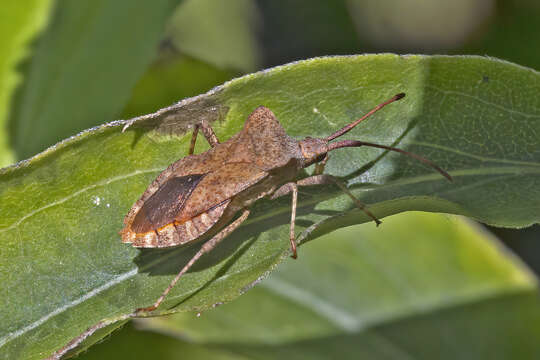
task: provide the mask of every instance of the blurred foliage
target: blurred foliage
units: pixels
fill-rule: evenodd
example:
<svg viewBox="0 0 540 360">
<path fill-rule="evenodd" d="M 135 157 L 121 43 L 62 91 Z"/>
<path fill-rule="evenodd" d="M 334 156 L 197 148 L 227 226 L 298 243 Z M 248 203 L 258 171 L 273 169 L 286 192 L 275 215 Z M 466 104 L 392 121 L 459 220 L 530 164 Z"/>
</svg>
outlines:
<svg viewBox="0 0 540 360">
<path fill-rule="evenodd" d="M 132 91 L 132 96 L 123 110 L 122 118 L 126 119 L 154 112 L 161 108 L 168 106 L 181 99 L 197 95 L 205 92 L 216 85 L 230 79 L 235 72 L 217 68 L 199 60 L 179 55 L 173 48 L 168 51 L 163 49 L 159 59 L 154 62 L 140 79 Z"/>
<path fill-rule="evenodd" d="M 327 55 L 344 55 L 364 52 L 360 44 L 348 11 L 343 0 L 329 1 L 313 0 L 293 0 L 287 2 L 287 6 L 283 7 L 283 2 L 277 1 L 257 1 L 260 10 L 262 27 L 259 37 L 263 53 L 263 67 L 267 67 L 316 56 Z"/>
<path fill-rule="evenodd" d="M 29 53 L 29 44 L 46 23 L 51 5 L 51 0 L 24 0 L 16 2 L 6 2 L 2 4 L 2 10 L 0 14 L 0 57 L 0 168 L 13 163 L 15 154 L 9 144 L 9 136 L 7 130 L 7 121 L 12 109 L 13 93 L 22 80 L 22 76 L 17 70 L 19 64 Z"/>
<path fill-rule="evenodd" d="M 480 32 L 471 34 L 469 41 L 463 45 L 463 48 L 450 49 L 449 53 L 454 53 L 483 54 L 515 62 L 536 69 L 540 69 L 540 47 L 536 45 L 535 39 L 540 30 L 540 2 L 533 0 L 500 0 L 495 2 L 496 5 L 494 13 L 489 19 L 489 23 L 484 25 Z"/>
<path fill-rule="evenodd" d="M 161 38 L 165 20 L 179 0 L 162 0 L 150 2 L 143 0 L 130 0 L 110 1 L 106 0 L 86 1 L 59 0 L 50 21 L 51 25 L 42 33 L 24 72 L 25 78 L 11 112 L 11 144 L 19 159 L 24 159 L 79 131 L 117 118 L 130 95 L 132 88 L 155 55 L 155 49 Z"/>
<path fill-rule="evenodd" d="M 540 70 L 540 48 L 534 43 L 540 27 L 540 6 L 536 0 L 429 1 L 405 0 L 399 2 L 382 0 L 320 0 L 264 1 L 230 0 L 225 3 L 211 0 L 116 1 L 25 0 L 3 4 L 0 14 L 0 49 L 3 55 L 0 61 L 0 166 L 29 157 L 60 140 L 86 128 L 119 118 L 125 118 L 150 112 L 188 96 L 197 95 L 239 74 L 312 56 L 372 52 L 472 54 L 495 56 Z M 515 336 L 535 342 L 538 334 L 525 326 L 519 334 L 517 322 L 532 324 L 537 315 L 534 306 L 537 302 L 536 289 L 531 297 L 502 299 L 488 310 L 481 304 L 472 306 L 462 314 L 466 318 L 479 309 L 479 315 L 455 328 L 465 335 L 471 329 L 492 333 L 501 343 L 519 349 L 521 345 Z M 126 335 L 118 334 L 125 353 L 107 344 L 96 348 L 96 354 L 106 359 L 108 350 L 117 358 L 130 356 L 144 358 L 146 345 L 157 341 L 156 346 L 170 349 L 169 354 L 183 354 L 205 358 L 245 358 L 228 350 L 212 348 L 155 334 L 142 335 L 127 327 Z M 525 230 L 492 229 L 537 271 L 540 267 L 540 225 Z M 445 319 L 427 316 L 409 322 L 407 318 L 395 329 L 400 334 L 417 334 L 418 347 L 426 346 L 434 323 L 441 322 L 447 326 L 461 316 L 450 308 Z M 512 101 L 533 102 L 539 97 L 533 92 L 529 98 L 507 96 Z M 378 354 L 375 358 L 392 358 L 393 347 L 388 344 L 389 354 Z M 96 170 L 107 153 L 105 149 L 96 158 Z M 493 354 L 493 358 L 505 358 L 506 351 Z M 50 172 L 41 178 L 43 182 L 57 174 Z M 516 306 L 524 309 L 520 316 L 515 313 Z M 331 233 L 325 242 L 335 241 Z M 491 343 L 486 339 L 478 348 Z M 415 331 L 421 324 L 425 332 Z M 375 232 L 373 238 L 376 244 L 379 235 Z M 248 294 L 245 306 L 251 306 Z M 378 328 L 376 334 L 386 331 Z"/>
<path fill-rule="evenodd" d="M 377 49 L 386 49 L 391 48 L 397 51 L 432 53 L 461 46 L 471 34 L 475 32 L 484 25 L 493 12 L 493 0 L 459 0 L 447 1 L 403 0 L 399 1 L 389 0 L 368 1 L 364 0 L 348 0 L 347 2 L 352 20 L 355 24 L 359 37 L 365 42 Z"/>
<path fill-rule="evenodd" d="M 245 73 L 253 71 L 259 68 L 259 59 L 258 44 L 256 40 L 254 29 L 260 26 L 257 9 L 253 1 L 248 0 L 217 1 L 213 0 L 184 0 L 171 16 L 164 37 L 164 41 L 169 42 L 183 53 L 205 61 L 210 64 L 222 68 L 231 69 Z"/>
<path fill-rule="evenodd" d="M 533 359 L 540 349 L 537 341 L 540 334 L 540 312 L 537 281 L 516 258 L 480 227 L 455 216 L 411 212 L 386 218 L 381 228 L 366 224 L 339 230 L 301 249 L 299 259 L 283 263 L 278 270 L 238 300 L 198 314 L 180 313 L 173 316 L 136 320 L 136 326 L 145 330 L 147 348 L 154 349 L 164 360 L 177 358 L 179 354 L 170 355 L 173 349 L 190 353 L 195 349 L 206 349 L 210 354 L 200 354 L 202 360 L 226 353 L 235 355 L 239 359 L 404 359 Z M 80 360 L 101 359 L 115 359 L 121 348 L 129 358 L 140 358 L 138 346 L 128 348 L 130 334 L 141 337 L 129 327 L 120 331 L 120 335 L 82 356 Z"/>
<path fill-rule="evenodd" d="M 120 359 L 141 360 L 156 359 L 165 360 L 182 359 L 211 360 L 241 360 L 246 358 L 232 353 L 228 350 L 214 349 L 207 347 L 203 345 L 195 344 L 185 340 L 163 334 L 141 331 L 129 323 L 128 325 L 113 334 L 110 339 L 107 339 L 97 346 L 77 357 L 77 359 L 84 360 L 98 359 L 101 360 L 116 360 Z"/>
</svg>

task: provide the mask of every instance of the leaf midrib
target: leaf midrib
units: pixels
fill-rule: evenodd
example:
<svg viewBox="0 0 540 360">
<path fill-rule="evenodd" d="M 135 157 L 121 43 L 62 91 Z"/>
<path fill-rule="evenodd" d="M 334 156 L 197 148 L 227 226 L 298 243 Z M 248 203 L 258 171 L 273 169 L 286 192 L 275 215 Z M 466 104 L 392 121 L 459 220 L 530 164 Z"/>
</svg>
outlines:
<svg viewBox="0 0 540 360">
<path fill-rule="evenodd" d="M 96 188 L 108 185 L 114 182 L 124 180 L 138 175 L 150 173 L 158 173 L 164 169 L 161 168 L 150 168 L 152 169 L 138 170 L 131 173 L 110 178 L 94 184 L 90 185 L 54 202 L 34 210 L 16 220 L 11 224 L 0 230 L 0 234 L 16 228 L 27 219 L 47 209 L 63 203 L 79 195 Z M 454 178 L 464 176 L 489 175 L 496 175 L 509 174 L 520 175 L 532 173 L 540 173 L 540 164 L 532 163 L 525 163 L 531 166 L 521 167 L 487 167 L 449 171 Z M 381 185 L 375 184 L 367 184 L 362 186 L 362 189 L 366 191 L 383 187 L 390 187 L 414 184 L 429 181 L 435 181 L 440 180 L 440 174 L 428 174 L 424 175 L 405 178 L 401 178 L 397 180 L 389 181 Z M 307 205 L 312 205 L 331 198 L 335 197 L 335 192 L 332 192 L 325 196 L 320 196 L 316 199 L 310 200 L 302 200 L 301 203 Z M 267 212 L 265 215 L 254 218 L 247 218 L 245 225 L 274 216 L 282 212 L 282 210 Z"/>
<path fill-rule="evenodd" d="M 478 155 L 466 153 L 459 150 L 448 147 L 441 145 L 415 141 L 411 141 L 406 144 L 422 146 L 442 150 L 447 152 L 454 153 L 466 157 L 485 162 L 489 162 L 505 164 L 523 165 L 524 166 L 540 167 L 540 163 L 528 161 L 524 161 L 504 159 L 486 157 Z"/>
<path fill-rule="evenodd" d="M 515 114 L 523 116 L 527 118 L 540 118 L 540 116 L 538 113 L 540 110 L 536 109 L 537 113 L 527 113 L 507 108 L 499 104 L 493 102 L 487 101 L 479 97 L 464 93 L 459 91 L 449 90 L 444 90 L 439 88 L 432 85 L 426 85 L 426 88 L 442 93 L 445 95 L 456 95 L 468 98 L 484 104 L 511 114 Z"/>
</svg>

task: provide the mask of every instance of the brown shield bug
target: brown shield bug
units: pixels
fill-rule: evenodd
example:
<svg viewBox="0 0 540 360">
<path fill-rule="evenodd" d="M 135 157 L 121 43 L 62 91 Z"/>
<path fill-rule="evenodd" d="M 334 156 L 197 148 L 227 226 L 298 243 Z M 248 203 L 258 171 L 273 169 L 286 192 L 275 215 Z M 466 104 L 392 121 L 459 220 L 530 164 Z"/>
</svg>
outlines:
<svg viewBox="0 0 540 360">
<path fill-rule="evenodd" d="M 210 251 L 241 224 L 249 215 L 249 208 L 255 201 L 264 197 L 272 199 L 292 193 L 292 211 L 290 227 L 290 238 L 292 257 L 296 259 L 295 222 L 298 186 L 336 183 L 377 225 L 381 222 L 352 194 L 340 180 L 323 172 L 330 151 L 341 148 L 367 146 L 398 152 L 414 158 L 432 167 L 448 179 L 452 180 L 449 174 L 430 161 L 418 155 L 388 146 L 353 140 L 330 142 L 348 132 L 365 119 L 385 106 L 404 97 L 403 92 L 380 104 L 360 118 L 325 138 L 308 138 L 298 141 L 288 136 L 276 117 L 268 108 L 260 106 L 250 114 L 242 130 L 224 143 L 220 143 L 211 127 L 204 121 L 194 127 L 189 155 L 173 163 L 157 177 L 133 206 L 124 219 L 124 227 L 121 232 L 122 241 L 141 248 L 160 248 L 176 246 L 194 241 L 210 231 L 213 235 L 180 271 L 153 305 L 139 309 L 136 313 L 154 311 L 178 281 L 202 255 Z M 200 129 L 212 147 L 202 154 L 193 155 L 196 138 Z M 304 179 L 296 180 L 299 171 L 312 164 L 316 164 L 314 174 Z M 241 214 L 234 220 L 236 213 Z"/>
<path fill-rule="evenodd" d="M 337 184 L 377 225 L 381 222 L 355 197 L 339 179 L 323 172 L 330 151 L 341 148 L 367 146 L 398 152 L 416 159 L 430 166 L 451 181 L 451 176 L 432 162 L 418 155 L 399 149 L 383 145 L 353 140 L 331 141 L 345 134 L 365 119 L 385 106 L 404 97 L 403 92 L 382 103 L 360 118 L 325 138 L 306 138 L 300 141 L 289 137 L 273 113 L 262 105 L 251 113 L 241 131 L 225 142 L 220 143 L 211 127 L 204 121 L 195 126 L 188 155 L 172 164 L 157 177 L 133 206 L 124 219 L 124 227 L 121 231 L 122 241 L 141 248 L 161 248 L 175 246 L 195 241 L 208 232 L 210 238 L 180 271 L 152 306 L 140 309 L 116 319 L 100 321 L 51 355 L 48 359 L 59 359 L 93 333 L 119 320 L 125 320 L 156 309 L 181 277 L 204 254 L 215 248 L 222 240 L 239 226 L 249 216 L 249 206 L 259 199 L 265 197 L 272 199 L 292 193 L 292 211 L 290 227 L 290 238 L 292 257 L 296 259 L 295 222 L 298 186 Z M 192 155 L 199 129 L 211 145 L 210 150 L 198 155 Z M 301 179 L 296 179 L 300 170 L 315 163 L 314 175 Z M 239 211 L 241 216 L 234 218 Z"/>
</svg>

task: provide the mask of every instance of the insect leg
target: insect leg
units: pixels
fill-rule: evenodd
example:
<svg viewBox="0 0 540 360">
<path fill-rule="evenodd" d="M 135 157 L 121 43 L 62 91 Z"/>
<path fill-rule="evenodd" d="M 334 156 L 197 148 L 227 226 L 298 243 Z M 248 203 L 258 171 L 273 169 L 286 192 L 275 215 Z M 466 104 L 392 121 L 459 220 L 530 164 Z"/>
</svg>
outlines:
<svg viewBox="0 0 540 360">
<path fill-rule="evenodd" d="M 292 258 L 296 259 L 297 258 L 297 254 L 295 238 L 295 221 L 297 204 L 298 188 L 296 183 L 290 183 L 290 185 L 292 189 L 292 208 L 291 212 L 290 233 L 290 239 L 292 254 Z"/>
<path fill-rule="evenodd" d="M 200 127 L 204 135 L 211 147 L 214 147 L 219 144 L 219 141 L 215 133 L 211 127 L 206 120 L 202 120 L 200 123 Z"/>
<path fill-rule="evenodd" d="M 195 124 L 195 126 L 194 126 L 189 150 L 188 155 L 193 155 L 196 142 L 196 141 L 200 126 L 199 124 Z"/>
<path fill-rule="evenodd" d="M 137 314 L 154 311 L 159 306 L 166 296 L 175 285 L 181 277 L 183 275 L 188 271 L 201 256 L 215 248 L 220 242 L 240 225 L 248 216 L 250 211 L 246 208 L 238 218 L 223 229 L 213 237 L 202 245 L 201 249 L 195 254 L 176 276 L 162 294 L 153 305 L 145 308 L 140 308 L 136 310 Z"/>
<path fill-rule="evenodd" d="M 329 158 L 329 156 L 327 152 L 325 156 L 320 162 L 319 162 L 315 164 L 314 175 L 320 175 L 324 172 L 325 166 Z"/>
<path fill-rule="evenodd" d="M 292 192 L 292 208 L 291 212 L 290 233 L 290 237 L 291 249 L 292 253 L 291 257 L 295 259 L 297 258 L 297 251 L 295 238 L 295 223 L 297 203 L 298 192 L 298 188 L 296 182 L 291 182 L 281 186 L 281 187 L 277 189 L 271 197 L 273 199 L 286 195 Z"/>
<path fill-rule="evenodd" d="M 188 155 L 193 155 L 199 129 L 201 129 L 204 135 L 211 147 L 215 147 L 219 142 L 213 130 L 210 126 L 206 121 L 207 120 L 203 120 L 199 123 L 194 125 L 190 146 L 189 150 Z"/>
<path fill-rule="evenodd" d="M 118 321 L 125 320 L 139 316 L 141 313 L 153 311 L 158 307 L 168 293 L 180 278 L 203 254 L 211 251 L 223 239 L 238 227 L 249 215 L 249 210 L 245 209 L 241 216 L 234 221 L 205 243 L 197 253 L 180 272 L 170 284 L 157 301 L 152 306 L 145 308 L 140 308 L 129 314 L 123 315 L 112 320 L 103 320 L 92 326 L 78 336 L 73 339 L 67 344 L 60 349 L 56 351 L 49 357 L 45 360 L 59 360 L 70 350 L 75 348 L 83 342 L 87 338 L 98 330 Z"/>
<path fill-rule="evenodd" d="M 325 174 L 321 174 L 319 175 L 315 175 L 298 181 L 297 184 L 300 186 L 321 185 L 328 184 L 335 184 L 352 199 L 356 206 L 374 220 L 377 226 L 381 224 L 381 221 L 373 214 L 368 210 L 366 205 L 364 204 L 350 192 L 344 183 L 339 179 L 331 175 Z"/>
</svg>

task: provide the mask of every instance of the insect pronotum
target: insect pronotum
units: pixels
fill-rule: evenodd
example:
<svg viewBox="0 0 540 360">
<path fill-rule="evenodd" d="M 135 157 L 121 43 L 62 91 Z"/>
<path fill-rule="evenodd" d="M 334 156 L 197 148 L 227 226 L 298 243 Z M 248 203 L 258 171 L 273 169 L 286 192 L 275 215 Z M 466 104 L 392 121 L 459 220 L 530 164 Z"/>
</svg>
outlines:
<svg viewBox="0 0 540 360">
<path fill-rule="evenodd" d="M 354 140 L 331 141 L 348 132 L 365 119 L 385 106 L 406 96 L 401 93 L 380 104 L 360 118 L 325 138 L 308 138 L 298 141 L 288 136 L 276 117 L 268 108 L 260 106 L 251 113 L 241 131 L 225 142 L 220 143 L 211 127 L 204 121 L 195 126 L 188 155 L 172 164 L 157 177 L 133 206 L 124 219 L 124 227 L 121 231 L 122 241 L 143 248 L 157 248 L 170 247 L 195 241 L 204 234 L 212 235 L 175 277 L 154 304 L 113 320 L 104 320 L 94 325 L 51 355 L 48 359 L 59 359 L 70 350 L 74 348 L 96 331 L 120 320 L 125 320 L 157 309 L 171 289 L 201 256 L 215 248 L 222 240 L 244 222 L 249 214 L 249 206 L 262 197 L 273 199 L 292 193 L 292 206 L 289 238 L 293 259 L 297 256 L 295 237 L 295 223 L 298 187 L 325 184 L 336 184 L 353 200 L 355 204 L 379 225 L 380 221 L 347 188 L 338 178 L 323 173 L 329 152 L 340 148 L 367 146 L 398 152 L 418 160 L 433 168 L 450 181 L 451 175 L 424 157 L 399 149 L 383 145 Z M 200 129 L 212 148 L 201 154 L 193 155 L 194 147 Z M 296 179 L 300 170 L 315 163 L 314 175 L 301 179 Z"/>
</svg>

